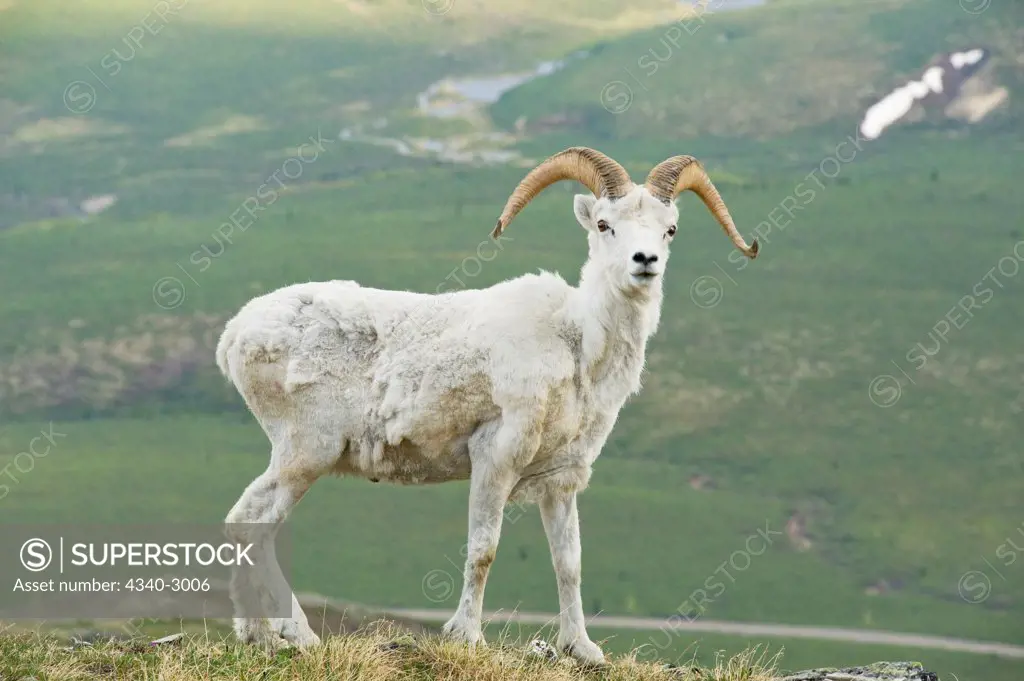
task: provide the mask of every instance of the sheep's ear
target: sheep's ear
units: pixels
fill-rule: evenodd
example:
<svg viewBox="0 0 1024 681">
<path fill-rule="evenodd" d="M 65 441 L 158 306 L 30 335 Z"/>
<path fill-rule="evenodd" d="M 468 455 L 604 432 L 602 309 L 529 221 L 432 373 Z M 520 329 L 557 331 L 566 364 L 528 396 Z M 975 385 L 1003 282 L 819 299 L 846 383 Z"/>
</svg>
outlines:
<svg viewBox="0 0 1024 681">
<path fill-rule="evenodd" d="M 597 199 L 593 194 L 577 194 L 574 198 L 574 210 L 576 218 L 581 226 L 587 230 L 594 230 L 593 213 L 593 209 Z"/>
</svg>

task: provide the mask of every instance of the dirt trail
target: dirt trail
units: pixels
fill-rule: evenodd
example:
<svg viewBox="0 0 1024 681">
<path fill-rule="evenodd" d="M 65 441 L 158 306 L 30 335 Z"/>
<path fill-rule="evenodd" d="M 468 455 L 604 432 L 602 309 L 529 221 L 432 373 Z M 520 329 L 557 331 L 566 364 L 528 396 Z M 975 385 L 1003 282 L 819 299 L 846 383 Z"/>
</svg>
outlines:
<svg viewBox="0 0 1024 681">
<path fill-rule="evenodd" d="M 979 641 L 959 638 L 884 631 L 798 625 L 703 620 L 671 622 L 661 618 L 601 615 L 587 617 L 587 625 L 591 627 L 636 630 L 666 630 L 716 633 L 737 635 L 810 639 L 886 645 L 997 655 L 1002 657 L 1024 659 L 1024 646 L 1004 643 Z M 518 612 L 485 612 L 485 619 L 495 622 L 510 622 L 534 625 L 557 624 L 558 614 Z M 385 614 L 427 622 L 444 622 L 452 615 L 450 611 L 427 609 L 388 609 Z"/>
</svg>

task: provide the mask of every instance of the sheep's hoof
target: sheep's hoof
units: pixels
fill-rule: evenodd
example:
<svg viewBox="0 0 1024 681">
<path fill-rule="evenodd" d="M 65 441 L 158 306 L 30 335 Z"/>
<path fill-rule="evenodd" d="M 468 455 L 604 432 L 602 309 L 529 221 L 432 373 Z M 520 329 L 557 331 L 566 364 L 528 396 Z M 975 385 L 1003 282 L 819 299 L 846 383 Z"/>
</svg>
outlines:
<svg viewBox="0 0 1024 681">
<path fill-rule="evenodd" d="M 442 634 L 451 640 L 461 642 L 465 642 L 470 648 L 474 648 L 478 644 L 485 646 L 486 644 L 479 626 L 472 626 L 460 618 L 454 617 L 442 627 Z"/>
<path fill-rule="evenodd" d="M 580 664 L 590 667 L 603 667 L 609 665 L 603 653 L 598 645 L 586 639 L 578 640 L 573 643 L 561 646 L 562 653 L 577 660 Z"/>
<path fill-rule="evenodd" d="M 281 636 L 279 632 L 275 631 L 271 623 L 267 619 L 253 618 L 236 618 L 234 624 L 236 636 L 244 645 L 250 645 L 262 650 L 267 654 L 272 656 L 284 650 L 294 647 L 291 643 Z"/>
<path fill-rule="evenodd" d="M 285 620 L 282 624 L 280 629 L 277 633 L 286 641 L 290 643 L 300 650 L 305 650 L 319 645 L 321 641 L 318 635 L 309 628 L 308 623 L 291 620 Z"/>
</svg>

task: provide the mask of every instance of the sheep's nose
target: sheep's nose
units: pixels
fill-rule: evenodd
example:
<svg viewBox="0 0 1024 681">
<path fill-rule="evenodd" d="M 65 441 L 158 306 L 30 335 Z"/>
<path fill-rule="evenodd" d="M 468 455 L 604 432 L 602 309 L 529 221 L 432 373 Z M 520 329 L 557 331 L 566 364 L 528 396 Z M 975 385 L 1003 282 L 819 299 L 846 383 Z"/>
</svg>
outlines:
<svg viewBox="0 0 1024 681">
<path fill-rule="evenodd" d="M 649 265 L 655 263 L 658 259 L 658 255 L 647 255 L 642 252 L 635 252 L 632 258 L 634 262 L 645 265 Z"/>
</svg>

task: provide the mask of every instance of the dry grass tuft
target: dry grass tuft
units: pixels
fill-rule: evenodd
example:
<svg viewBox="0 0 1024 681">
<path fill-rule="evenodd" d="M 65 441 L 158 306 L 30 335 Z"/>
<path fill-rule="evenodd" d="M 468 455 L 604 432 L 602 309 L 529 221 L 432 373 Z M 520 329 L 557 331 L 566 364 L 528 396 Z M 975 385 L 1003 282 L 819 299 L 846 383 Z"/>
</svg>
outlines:
<svg viewBox="0 0 1024 681">
<path fill-rule="evenodd" d="M 70 645 L 55 637 L 31 633 L 0 633 L 0 678 L 73 681 L 88 679 L 177 681 L 247 679 L 266 681 L 312 681 L 332 679 L 387 681 L 442 679 L 449 681 L 494 681 L 503 680 L 578 681 L 597 679 L 619 681 L 771 681 L 777 659 L 755 649 L 733 658 L 720 660 L 714 668 L 670 668 L 658 662 L 639 662 L 634 654 L 618 658 L 602 669 L 585 668 L 565 657 L 553 662 L 529 653 L 527 649 L 501 641 L 473 650 L 461 644 L 432 637 L 413 637 L 388 626 L 327 638 L 322 645 L 303 653 L 288 649 L 271 656 L 256 648 L 208 635 L 187 636 L 174 642 L 155 646 L 144 640 L 97 642 L 90 645 Z"/>
</svg>

